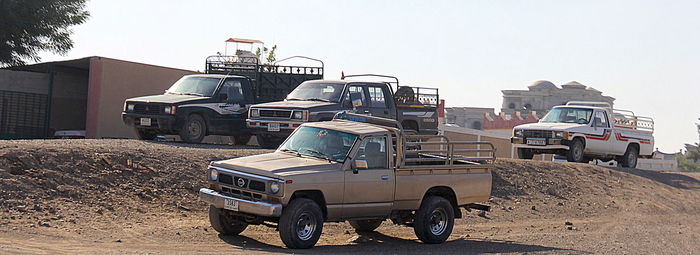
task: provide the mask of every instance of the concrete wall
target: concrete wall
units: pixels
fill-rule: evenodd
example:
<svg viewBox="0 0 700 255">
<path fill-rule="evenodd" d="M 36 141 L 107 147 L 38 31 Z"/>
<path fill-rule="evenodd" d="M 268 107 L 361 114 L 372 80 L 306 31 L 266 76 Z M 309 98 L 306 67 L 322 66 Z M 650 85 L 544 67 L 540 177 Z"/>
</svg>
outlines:
<svg viewBox="0 0 700 255">
<path fill-rule="evenodd" d="M 177 69 L 131 62 L 99 57 L 93 57 L 90 62 L 90 78 L 88 92 L 88 109 L 86 123 L 87 138 L 135 138 L 135 133 L 122 122 L 121 115 L 125 99 L 139 96 L 161 94 L 183 75 L 194 73 L 193 71 Z"/>
</svg>

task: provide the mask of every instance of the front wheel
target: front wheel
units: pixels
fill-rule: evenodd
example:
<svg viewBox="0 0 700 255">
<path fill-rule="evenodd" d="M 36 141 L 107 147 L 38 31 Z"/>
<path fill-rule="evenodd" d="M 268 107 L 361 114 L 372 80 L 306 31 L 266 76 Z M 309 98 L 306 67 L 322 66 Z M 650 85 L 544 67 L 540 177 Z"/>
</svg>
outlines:
<svg viewBox="0 0 700 255">
<path fill-rule="evenodd" d="M 205 120 L 201 116 L 197 114 L 193 114 L 188 116 L 186 120 L 184 125 L 180 131 L 179 135 L 182 140 L 189 143 L 200 143 L 206 135 L 207 128 Z"/>
<path fill-rule="evenodd" d="M 430 244 L 437 244 L 445 242 L 451 234 L 454 224 L 454 211 L 450 202 L 446 198 L 435 196 L 428 196 L 421 204 L 420 209 L 416 212 L 414 224 L 414 231 L 416 235 L 422 242 Z"/>
<path fill-rule="evenodd" d="M 581 139 L 574 139 L 571 144 L 569 148 L 569 150 L 567 154 L 567 161 L 572 162 L 583 162 L 584 158 L 584 145 Z"/>
<path fill-rule="evenodd" d="M 625 153 L 622 157 L 620 161 L 620 162 L 623 167 L 632 168 L 636 168 L 637 163 L 639 154 L 637 147 L 633 146 L 628 146 L 628 147 Z"/>
<path fill-rule="evenodd" d="M 217 208 L 213 206 L 209 206 L 209 218 L 211 226 L 218 232 L 224 235 L 237 235 L 244 231 L 247 228 L 248 224 L 243 222 L 240 222 L 230 218 L 229 216 L 224 213 L 224 209 Z"/>
<path fill-rule="evenodd" d="M 518 148 L 518 157 L 521 159 L 529 159 L 529 160 L 533 159 L 534 155 L 534 152 L 530 149 L 522 148 Z"/>
<path fill-rule="evenodd" d="M 322 232 L 323 224 L 323 214 L 319 206 L 312 200 L 304 198 L 299 198 L 290 202 L 288 206 L 283 211 L 278 225 L 280 237 L 285 245 L 289 248 L 296 249 L 307 249 L 313 247 L 319 239 Z"/>
<path fill-rule="evenodd" d="M 349 223 L 357 232 L 372 232 L 382 224 L 383 220 L 350 220 Z"/>
<path fill-rule="evenodd" d="M 153 140 L 157 135 L 154 131 L 150 131 L 146 129 L 140 129 L 136 128 L 135 131 L 137 135 L 138 139 L 143 140 Z"/>
</svg>

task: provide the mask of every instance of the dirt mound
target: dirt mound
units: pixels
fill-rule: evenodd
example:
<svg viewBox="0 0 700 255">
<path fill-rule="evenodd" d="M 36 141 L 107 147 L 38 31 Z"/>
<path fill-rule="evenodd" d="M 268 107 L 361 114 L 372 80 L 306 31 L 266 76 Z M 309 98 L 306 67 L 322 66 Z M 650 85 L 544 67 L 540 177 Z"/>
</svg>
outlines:
<svg viewBox="0 0 700 255">
<path fill-rule="evenodd" d="M 183 244 L 207 242 L 214 247 L 225 249 L 231 245 L 243 247 L 253 240 L 264 240 L 269 243 L 256 243 L 261 250 L 272 249 L 279 252 L 277 233 L 259 225 L 245 232 L 253 239 L 245 239 L 240 246 L 238 241 L 215 236 L 209 228 L 206 218 L 206 206 L 196 198 L 198 189 L 205 186 L 206 167 L 210 161 L 270 152 L 252 147 L 240 147 L 151 142 L 128 140 L 32 140 L 32 141 L 0 141 L 0 254 L 3 250 L 2 232 L 18 237 L 6 242 L 11 244 L 25 237 L 42 236 L 74 241 L 112 243 L 101 248 L 109 250 L 113 242 L 136 242 L 153 246 L 151 251 L 163 249 L 163 243 L 180 244 L 174 251 L 188 248 Z M 465 212 L 465 218 L 458 220 L 452 239 L 470 244 L 480 245 L 494 252 L 517 252 L 557 250 L 533 245 L 521 246 L 498 243 L 474 243 L 473 238 L 507 238 L 536 244 L 550 241 L 542 236 L 562 236 L 561 229 L 586 228 L 582 226 L 563 225 L 564 221 L 579 219 L 583 222 L 630 220 L 622 217 L 665 218 L 669 215 L 697 215 L 700 211 L 700 182 L 697 177 L 678 173 L 664 173 L 625 169 L 614 169 L 582 164 L 499 159 L 494 165 L 493 180 L 492 211 L 485 215 Z M 404 227 L 385 225 L 380 228 L 382 235 L 372 237 L 397 248 L 423 249 L 401 240 L 415 237 Z M 347 245 L 352 236 L 346 223 L 328 223 L 319 245 Z M 447 250 L 459 252 L 463 245 L 454 242 Z M 615 231 L 614 227 L 595 227 L 594 231 Z M 84 251 L 91 254 L 100 249 L 87 245 Z M 562 248 L 558 241 L 549 245 Z M 596 247 L 584 250 L 602 252 Z M 592 244 L 606 241 L 593 239 Z M 476 225 L 479 231 L 466 227 Z M 68 249 L 75 245 L 63 243 Z M 677 231 L 671 227 L 662 231 Z M 368 251 L 378 251 L 373 245 Z M 628 253 L 636 251 L 622 249 Z M 619 244 L 611 242 L 611 247 Z"/>
</svg>

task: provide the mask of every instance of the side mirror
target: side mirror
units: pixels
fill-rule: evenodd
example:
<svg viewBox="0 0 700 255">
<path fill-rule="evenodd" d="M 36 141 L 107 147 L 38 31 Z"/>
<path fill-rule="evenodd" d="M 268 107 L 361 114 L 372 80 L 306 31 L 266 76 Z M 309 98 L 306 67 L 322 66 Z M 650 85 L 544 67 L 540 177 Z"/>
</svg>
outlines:
<svg viewBox="0 0 700 255">
<path fill-rule="evenodd" d="M 353 167 L 352 169 L 354 174 L 357 174 L 359 169 L 368 169 L 368 164 L 366 160 L 354 160 L 353 163 Z"/>
<path fill-rule="evenodd" d="M 222 100 L 226 100 L 228 99 L 228 95 L 225 93 L 220 93 L 219 95 L 219 99 Z"/>
</svg>

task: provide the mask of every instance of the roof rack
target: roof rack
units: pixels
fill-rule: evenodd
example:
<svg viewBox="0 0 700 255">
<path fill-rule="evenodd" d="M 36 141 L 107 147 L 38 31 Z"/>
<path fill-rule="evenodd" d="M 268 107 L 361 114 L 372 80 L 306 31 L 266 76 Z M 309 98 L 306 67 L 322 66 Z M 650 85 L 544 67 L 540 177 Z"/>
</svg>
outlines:
<svg viewBox="0 0 700 255">
<path fill-rule="evenodd" d="M 397 120 L 367 115 L 361 114 L 351 113 L 347 111 L 341 111 L 336 113 L 333 120 L 345 120 L 372 124 L 390 127 L 393 128 L 398 128 L 399 130 L 403 130 L 402 125 Z"/>
<path fill-rule="evenodd" d="M 566 105 L 568 106 L 573 105 L 586 106 L 599 107 L 612 108 L 612 106 L 607 102 L 586 101 L 568 101 Z"/>
</svg>

